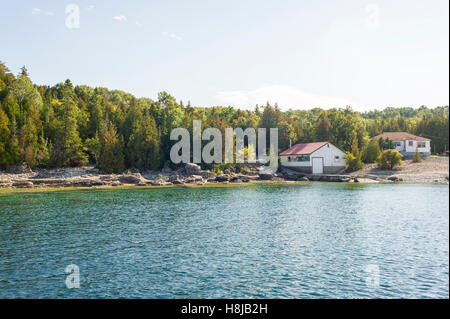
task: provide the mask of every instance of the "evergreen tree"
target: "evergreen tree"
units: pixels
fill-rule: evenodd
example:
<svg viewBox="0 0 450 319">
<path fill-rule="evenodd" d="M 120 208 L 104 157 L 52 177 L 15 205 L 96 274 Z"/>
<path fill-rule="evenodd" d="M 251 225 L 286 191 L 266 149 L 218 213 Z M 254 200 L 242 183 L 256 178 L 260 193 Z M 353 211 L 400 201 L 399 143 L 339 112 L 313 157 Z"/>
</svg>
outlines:
<svg viewBox="0 0 450 319">
<path fill-rule="evenodd" d="M 418 149 L 417 147 L 414 155 L 412 159 L 412 162 L 417 163 L 423 162 L 422 161 L 422 159 L 418 150 Z"/>
<path fill-rule="evenodd" d="M 101 131 L 100 138 L 101 152 L 99 158 L 99 167 L 104 171 L 108 173 L 119 173 L 125 169 L 123 151 L 123 144 L 118 137 L 116 129 L 114 125 L 110 121 L 108 124 L 103 126 Z"/>
<path fill-rule="evenodd" d="M 366 147 L 363 152 L 363 156 L 362 157 L 364 163 L 375 163 L 378 158 L 381 152 L 379 145 L 377 141 L 372 140 Z"/>
<path fill-rule="evenodd" d="M 56 137 L 53 143 L 51 158 L 51 162 L 53 166 L 79 166 L 87 163 L 87 156 L 83 151 L 81 140 L 77 127 L 77 115 L 78 109 L 74 101 L 73 88 L 69 85 L 66 84 L 62 92 L 62 101 L 59 107 L 56 111 L 55 125 Z"/>
</svg>

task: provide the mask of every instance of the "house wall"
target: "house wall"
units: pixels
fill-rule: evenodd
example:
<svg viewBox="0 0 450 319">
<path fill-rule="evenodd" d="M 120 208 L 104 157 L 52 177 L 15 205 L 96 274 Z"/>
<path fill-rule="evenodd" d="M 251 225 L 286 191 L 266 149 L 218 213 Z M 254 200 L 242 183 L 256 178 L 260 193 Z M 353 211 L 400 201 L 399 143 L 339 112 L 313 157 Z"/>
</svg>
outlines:
<svg viewBox="0 0 450 319">
<path fill-rule="evenodd" d="M 409 157 L 414 155 L 415 152 L 419 142 L 414 140 L 410 141 L 406 140 L 408 141 L 394 141 L 394 143 L 400 143 L 400 146 L 397 146 L 396 149 L 398 151 L 405 156 Z M 430 145 L 430 141 L 425 141 L 425 147 L 418 148 L 419 153 L 423 156 L 429 156 L 431 153 Z M 410 145 L 410 142 L 412 142 L 412 145 Z"/>
<path fill-rule="evenodd" d="M 313 152 L 310 156 L 310 160 L 306 162 L 288 162 L 288 156 L 281 156 L 281 165 L 299 171 L 307 173 L 312 173 L 312 157 L 322 157 L 324 160 L 324 173 L 334 173 L 346 167 L 345 158 L 345 153 L 330 143 Z M 335 155 L 339 157 L 338 159 L 335 159 Z"/>
</svg>

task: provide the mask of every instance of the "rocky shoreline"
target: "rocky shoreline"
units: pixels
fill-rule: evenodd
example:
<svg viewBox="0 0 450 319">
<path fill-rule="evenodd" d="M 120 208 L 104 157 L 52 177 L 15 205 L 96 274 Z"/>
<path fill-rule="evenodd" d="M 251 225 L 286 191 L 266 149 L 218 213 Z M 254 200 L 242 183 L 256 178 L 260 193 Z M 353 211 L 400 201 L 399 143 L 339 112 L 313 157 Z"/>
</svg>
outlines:
<svg viewBox="0 0 450 319">
<path fill-rule="evenodd" d="M 357 175 L 314 175 L 304 174 L 282 168 L 276 173 L 269 172 L 264 166 L 247 167 L 239 172 L 225 170 L 223 174 L 216 174 L 208 170 L 202 170 L 197 164 L 187 164 L 175 170 L 168 168 L 158 171 L 148 171 L 128 170 L 121 174 L 107 174 L 93 167 L 46 169 L 39 169 L 31 170 L 25 162 L 14 166 L 0 172 L 0 188 L 37 188 L 84 187 L 127 186 L 131 185 L 138 186 L 202 185 L 211 184 L 239 184 L 263 182 L 306 182 L 310 181 L 331 182 L 376 183 L 385 183 L 400 182 L 404 180 L 396 176 L 383 177 L 367 174 Z"/>
</svg>

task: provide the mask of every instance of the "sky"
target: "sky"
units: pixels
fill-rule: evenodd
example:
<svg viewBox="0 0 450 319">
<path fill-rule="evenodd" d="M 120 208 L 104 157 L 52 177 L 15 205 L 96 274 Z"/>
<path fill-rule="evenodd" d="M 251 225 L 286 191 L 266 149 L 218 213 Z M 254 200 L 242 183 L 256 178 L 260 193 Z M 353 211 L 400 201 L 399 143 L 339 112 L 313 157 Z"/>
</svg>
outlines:
<svg viewBox="0 0 450 319">
<path fill-rule="evenodd" d="M 341 107 L 348 105 L 359 111 L 389 107 L 418 107 L 422 105 L 433 107 L 449 104 L 449 0 L 385 0 L 375 1 L 353 0 L 229 0 L 149 1 L 83 0 L 70 2 L 55 0 L 12 1 L 0 0 L 0 25 L 2 32 L 0 43 L 0 61 L 4 62 L 13 73 L 18 73 L 22 65 L 26 66 L 34 83 L 51 86 L 70 78 L 73 84 L 122 90 L 138 96 L 156 99 L 158 92 L 166 91 L 178 99 L 193 105 L 206 107 L 219 105 L 253 109 L 256 104 L 277 103 L 282 110 Z"/>
</svg>

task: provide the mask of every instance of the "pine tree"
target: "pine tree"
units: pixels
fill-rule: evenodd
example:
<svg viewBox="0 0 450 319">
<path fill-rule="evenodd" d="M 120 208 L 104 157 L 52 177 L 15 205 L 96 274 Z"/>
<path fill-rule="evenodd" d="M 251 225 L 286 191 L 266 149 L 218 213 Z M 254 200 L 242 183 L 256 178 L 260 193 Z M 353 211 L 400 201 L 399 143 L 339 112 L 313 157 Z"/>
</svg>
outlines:
<svg viewBox="0 0 450 319">
<path fill-rule="evenodd" d="M 128 166 L 143 169 L 154 169 L 158 168 L 160 163 L 159 145 L 159 136 L 155 121 L 148 112 L 144 116 L 142 122 L 136 124 L 128 142 L 127 149 Z"/>
<path fill-rule="evenodd" d="M 0 108 L 0 167 L 4 168 L 15 163 L 19 162 L 19 153 L 20 151 L 15 138 L 11 137 L 10 131 L 8 126 L 9 120 L 2 108 Z"/>
<path fill-rule="evenodd" d="M 99 167 L 104 171 L 108 173 L 117 173 L 122 171 L 125 169 L 123 151 L 123 144 L 118 137 L 116 129 L 114 125 L 110 121 L 107 125 L 103 125 L 100 136 L 101 151 L 99 159 Z"/>
<path fill-rule="evenodd" d="M 414 155 L 412 159 L 412 162 L 417 163 L 423 162 L 422 161 L 422 159 L 418 150 L 418 149 L 417 147 Z"/>
<path fill-rule="evenodd" d="M 59 108 L 56 112 L 56 123 L 54 123 L 56 130 L 56 139 L 53 144 L 51 159 L 53 166 L 79 166 L 87 163 L 87 155 L 83 152 L 82 143 L 77 127 L 77 113 L 78 109 L 75 103 L 73 93 L 70 86 L 66 86 L 63 90 L 62 102 L 59 106 Z"/>
</svg>

